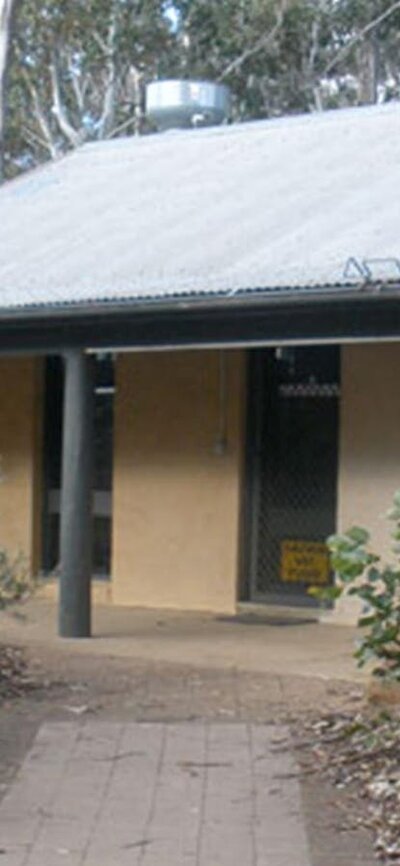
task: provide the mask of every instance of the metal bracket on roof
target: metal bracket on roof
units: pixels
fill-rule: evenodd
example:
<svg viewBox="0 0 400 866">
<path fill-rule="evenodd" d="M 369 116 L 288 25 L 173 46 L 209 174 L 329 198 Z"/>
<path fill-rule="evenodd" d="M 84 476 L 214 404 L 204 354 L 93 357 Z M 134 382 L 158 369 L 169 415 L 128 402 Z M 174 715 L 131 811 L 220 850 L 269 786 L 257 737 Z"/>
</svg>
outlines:
<svg viewBox="0 0 400 866">
<path fill-rule="evenodd" d="M 381 268 L 380 274 L 375 277 L 383 279 L 382 272 L 382 266 L 385 266 L 385 279 L 394 279 L 400 275 L 400 259 L 396 257 L 375 257 L 373 258 L 364 259 L 363 262 L 370 272 L 372 280 L 374 277 L 373 269 L 375 265 Z"/>
<path fill-rule="evenodd" d="M 353 278 L 356 276 L 361 277 L 364 282 L 369 280 L 371 276 L 369 269 L 365 262 L 359 260 L 355 257 L 350 257 L 347 261 L 343 273 L 343 277 L 345 280 Z"/>
<path fill-rule="evenodd" d="M 373 257 L 360 260 L 355 257 L 350 257 L 347 261 L 343 274 L 344 279 L 350 279 L 356 276 L 361 277 L 364 282 L 384 281 L 390 279 L 394 279 L 400 275 L 400 259 L 396 257 Z M 374 274 L 374 270 L 377 265 L 379 268 L 379 272 Z M 385 273 L 383 275 L 383 267 L 384 265 Z"/>
</svg>

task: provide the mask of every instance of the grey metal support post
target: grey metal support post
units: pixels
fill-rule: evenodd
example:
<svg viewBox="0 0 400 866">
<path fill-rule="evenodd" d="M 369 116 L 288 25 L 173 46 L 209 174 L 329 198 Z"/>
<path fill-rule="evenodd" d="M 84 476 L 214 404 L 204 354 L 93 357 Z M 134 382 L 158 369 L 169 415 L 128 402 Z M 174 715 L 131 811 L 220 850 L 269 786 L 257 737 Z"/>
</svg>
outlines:
<svg viewBox="0 0 400 866">
<path fill-rule="evenodd" d="M 63 637 L 90 637 L 91 629 L 92 517 L 92 467 L 93 443 L 94 361 L 80 349 L 71 349 L 65 355 L 65 374 L 64 397 L 62 465 L 61 519 L 60 554 L 61 565 L 59 607 L 59 634 Z"/>
</svg>

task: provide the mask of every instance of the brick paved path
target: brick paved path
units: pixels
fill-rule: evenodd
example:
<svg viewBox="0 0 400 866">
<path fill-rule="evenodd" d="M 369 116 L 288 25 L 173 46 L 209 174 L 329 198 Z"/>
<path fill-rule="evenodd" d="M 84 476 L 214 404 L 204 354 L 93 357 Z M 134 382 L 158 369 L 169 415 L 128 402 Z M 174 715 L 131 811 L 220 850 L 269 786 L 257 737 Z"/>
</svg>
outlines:
<svg viewBox="0 0 400 866">
<path fill-rule="evenodd" d="M 84 724 L 55 722 L 43 725 L 18 775 L 0 807 L 0 866 L 191 866 L 310 866 L 307 842 L 302 819 L 296 765 L 288 749 L 287 732 L 284 727 L 247 724 L 190 723 L 166 724 L 92 722 Z"/>
</svg>

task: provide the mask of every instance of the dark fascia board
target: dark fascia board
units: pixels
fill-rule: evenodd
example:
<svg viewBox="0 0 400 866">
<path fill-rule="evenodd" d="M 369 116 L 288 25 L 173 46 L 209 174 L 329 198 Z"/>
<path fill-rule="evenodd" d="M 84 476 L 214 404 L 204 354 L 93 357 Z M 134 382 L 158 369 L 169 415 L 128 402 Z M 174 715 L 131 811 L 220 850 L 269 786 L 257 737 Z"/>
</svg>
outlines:
<svg viewBox="0 0 400 866">
<path fill-rule="evenodd" d="M 157 303 L 111 303 L 28 309 L 0 313 L 0 353 L 61 353 L 69 348 L 79 346 L 100 351 L 110 349 L 165 349 L 276 345 L 313 342 L 341 342 L 400 339 L 400 287 L 391 286 L 383 291 L 375 289 L 313 292 L 309 291 L 242 295 L 222 298 L 178 299 Z"/>
<path fill-rule="evenodd" d="M 375 297 L 395 298 L 400 297 L 400 281 L 386 283 L 339 284 L 321 287 L 313 286 L 242 290 L 233 292 L 212 293 L 205 291 L 194 294 L 188 294 L 115 299 L 114 298 L 65 302 L 57 302 L 49 304 L 37 304 L 0 308 L 0 323 L 5 322 L 69 319 L 73 320 L 88 317 L 117 316 L 131 314 L 156 314 L 194 310 L 211 310 L 269 306 L 323 304 L 332 299 L 345 300 Z"/>
</svg>

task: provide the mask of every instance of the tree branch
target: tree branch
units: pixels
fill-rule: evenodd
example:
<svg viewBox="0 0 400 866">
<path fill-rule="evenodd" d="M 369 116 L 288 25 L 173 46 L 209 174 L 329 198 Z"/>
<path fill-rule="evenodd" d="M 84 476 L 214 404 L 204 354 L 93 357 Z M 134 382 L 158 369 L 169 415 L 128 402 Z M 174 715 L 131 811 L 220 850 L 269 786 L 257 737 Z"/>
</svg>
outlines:
<svg viewBox="0 0 400 866">
<path fill-rule="evenodd" d="M 27 144 L 34 146 L 38 145 L 44 150 L 50 153 L 50 155 L 53 159 L 53 156 L 49 148 L 47 140 L 39 135 L 27 126 L 24 125 L 21 130 L 23 137 Z"/>
<path fill-rule="evenodd" d="M 118 28 L 117 15 L 117 11 L 114 3 L 107 39 L 106 66 L 107 70 L 102 112 L 98 124 L 97 136 L 100 139 L 107 137 L 114 124 L 116 96 L 116 84 L 117 80 L 115 64 L 115 45 Z"/>
<path fill-rule="evenodd" d="M 309 83 L 310 90 L 313 94 L 314 108 L 319 112 L 324 110 L 323 102 L 321 90 L 317 83 L 315 83 L 315 63 L 318 53 L 320 32 L 321 20 L 321 16 L 320 14 L 313 20 L 311 32 L 311 43 L 309 53 L 307 58 L 306 73 L 306 77 Z"/>
<path fill-rule="evenodd" d="M 349 40 L 347 44 L 343 46 L 329 62 L 324 69 L 321 76 L 322 77 L 328 74 L 337 64 L 353 47 L 364 39 L 367 35 L 373 31 L 382 23 L 389 18 L 392 14 L 400 9 L 400 0 L 394 3 L 385 11 L 370 22 Z"/>
<path fill-rule="evenodd" d="M 72 53 L 71 49 L 66 50 L 66 64 L 68 71 L 71 84 L 79 114 L 82 116 L 85 110 L 84 99 L 84 94 L 79 77 L 74 66 Z"/>
<path fill-rule="evenodd" d="M 136 125 L 136 118 L 133 114 L 129 119 L 110 130 L 110 131 L 105 138 L 110 139 L 116 136 L 130 127 Z"/>
<path fill-rule="evenodd" d="M 22 73 L 24 82 L 29 92 L 32 102 L 35 119 L 44 139 L 38 138 L 48 151 L 52 159 L 56 159 L 59 154 L 59 149 L 57 144 L 54 140 L 51 132 L 51 128 L 40 100 L 38 90 L 30 79 L 26 69 Z M 33 132 L 29 130 L 30 136 L 33 136 Z"/>
<path fill-rule="evenodd" d="M 59 78 L 57 63 L 54 56 L 50 66 L 50 73 L 53 95 L 53 111 L 60 129 L 63 134 L 72 147 L 76 148 L 83 143 L 84 137 L 81 131 L 77 131 L 70 122 L 62 99 Z"/>
<path fill-rule="evenodd" d="M 254 44 L 244 51 L 241 55 L 230 62 L 223 72 L 219 75 L 217 80 L 221 82 L 227 78 L 232 72 L 236 72 L 248 59 L 267 47 L 274 40 L 282 25 L 285 12 L 285 5 L 283 5 L 280 10 L 275 24 L 267 34 L 263 34 Z"/>
</svg>

